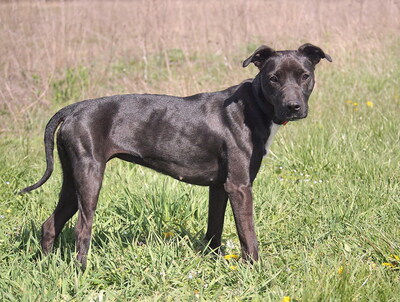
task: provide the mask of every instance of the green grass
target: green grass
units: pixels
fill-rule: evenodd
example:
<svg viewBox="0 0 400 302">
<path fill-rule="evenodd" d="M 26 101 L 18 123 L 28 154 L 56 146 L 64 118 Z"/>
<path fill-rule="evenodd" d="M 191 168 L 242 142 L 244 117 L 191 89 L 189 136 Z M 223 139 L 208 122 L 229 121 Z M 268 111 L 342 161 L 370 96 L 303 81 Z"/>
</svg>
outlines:
<svg viewBox="0 0 400 302">
<path fill-rule="evenodd" d="M 349 54 L 334 59 L 332 66 L 323 61 L 317 69 L 317 86 L 310 101 L 310 116 L 305 120 L 289 124 L 279 132 L 272 147 L 273 154 L 266 158 L 254 186 L 256 229 L 259 241 L 261 260 L 252 266 L 236 260 L 228 260 L 208 254 L 201 240 L 205 232 L 207 212 L 207 189 L 180 183 L 144 168 L 115 160 L 108 165 L 96 217 L 88 267 L 84 273 L 76 268 L 74 249 L 74 220 L 67 224 L 57 243 L 53 254 L 44 258 L 39 249 L 40 225 L 53 212 L 60 187 L 61 177 L 59 164 L 51 179 L 42 188 L 23 196 L 16 196 L 15 191 L 35 182 L 42 174 L 45 166 L 42 138 L 44 125 L 54 110 L 40 109 L 27 115 L 24 121 L 15 125 L 15 134 L 3 134 L 0 151 L 0 301 L 172 301 L 187 300 L 281 301 L 284 295 L 298 301 L 397 301 L 400 296 L 399 262 L 393 256 L 400 256 L 400 182 L 400 141 L 399 48 L 397 43 L 372 61 L 373 55 Z M 231 211 L 228 208 L 222 243 L 227 253 L 241 254 Z M 160 80 L 170 81 L 179 76 L 180 63 L 197 58 L 187 58 L 178 50 L 171 50 L 169 56 L 174 58 L 170 64 L 172 72 Z M 81 95 L 79 89 L 68 87 L 68 83 L 60 81 L 52 87 L 64 95 Z M 112 67 L 114 73 L 131 72 L 138 63 L 121 63 Z M 75 83 L 75 77 L 83 78 L 78 71 L 68 70 L 65 77 Z M 198 77 L 207 83 L 207 70 Z M 219 63 L 212 66 L 220 74 Z M 166 238 L 166 232 L 172 232 L 173 236 Z M 85 84 L 89 74 L 84 71 Z M 391 262 L 393 267 L 381 264 Z"/>
</svg>

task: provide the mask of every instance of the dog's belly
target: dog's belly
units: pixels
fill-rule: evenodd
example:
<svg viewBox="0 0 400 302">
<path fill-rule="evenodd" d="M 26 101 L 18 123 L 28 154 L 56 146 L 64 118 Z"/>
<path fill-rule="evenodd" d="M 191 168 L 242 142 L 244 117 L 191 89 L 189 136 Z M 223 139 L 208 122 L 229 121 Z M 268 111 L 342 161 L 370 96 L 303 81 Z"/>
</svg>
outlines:
<svg viewBox="0 0 400 302">
<path fill-rule="evenodd" d="M 218 183 L 222 183 L 226 177 L 226 172 L 223 163 L 217 159 L 209 159 L 206 161 L 199 161 L 199 159 L 194 160 L 193 158 L 183 158 L 179 161 L 172 161 L 168 159 L 157 157 L 147 157 L 143 158 L 129 154 L 119 154 L 115 157 L 145 166 L 163 174 L 168 175 L 180 181 L 196 185 L 207 186 Z"/>
</svg>

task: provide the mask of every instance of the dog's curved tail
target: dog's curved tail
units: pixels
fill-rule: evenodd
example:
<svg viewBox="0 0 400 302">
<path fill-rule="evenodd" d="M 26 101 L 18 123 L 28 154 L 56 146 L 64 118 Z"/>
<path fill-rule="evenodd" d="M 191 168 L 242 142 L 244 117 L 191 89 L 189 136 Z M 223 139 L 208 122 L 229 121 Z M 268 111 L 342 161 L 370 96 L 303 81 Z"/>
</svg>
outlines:
<svg viewBox="0 0 400 302">
<path fill-rule="evenodd" d="M 46 170 L 44 174 L 40 180 L 36 183 L 21 190 L 18 194 L 23 194 L 31 191 L 38 188 L 46 182 L 50 177 L 53 171 L 54 167 L 54 159 L 53 155 L 54 145 L 54 135 L 57 128 L 64 120 L 70 113 L 75 106 L 75 104 L 63 108 L 60 110 L 50 119 L 45 128 L 44 136 L 44 140 L 46 161 L 47 167 L 46 165 Z"/>
</svg>

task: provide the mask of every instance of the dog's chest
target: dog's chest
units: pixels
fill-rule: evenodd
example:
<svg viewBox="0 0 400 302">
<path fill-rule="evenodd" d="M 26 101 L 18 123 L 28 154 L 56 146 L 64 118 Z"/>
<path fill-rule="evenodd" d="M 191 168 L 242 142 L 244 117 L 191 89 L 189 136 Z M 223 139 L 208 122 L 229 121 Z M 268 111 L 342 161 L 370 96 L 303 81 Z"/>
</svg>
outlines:
<svg viewBox="0 0 400 302">
<path fill-rule="evenodd" d="M 265 154 L 264 156 L 268 155 L 269 151 L 269 149 L 273 141 L 274 137 L 280 128 L 282 126 L 273 122 L 272 123 L 270 127 L 270 134 L 265 144 Z"/>
</svg>

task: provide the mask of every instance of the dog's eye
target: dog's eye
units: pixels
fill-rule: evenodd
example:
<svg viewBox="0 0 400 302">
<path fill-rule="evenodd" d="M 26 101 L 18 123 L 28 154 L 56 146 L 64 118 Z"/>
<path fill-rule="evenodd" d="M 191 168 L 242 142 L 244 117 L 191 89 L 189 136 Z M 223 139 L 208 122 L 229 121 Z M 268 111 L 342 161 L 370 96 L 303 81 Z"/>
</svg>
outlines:
<svg viewBox="0 0 400 302">
<path fill-rule="evenodd" d="M 304 81 L 308 79 L 309 79 L 310 75 L 308 74 L 303 74 L 302 77 L 303 82 Z"/>
<path fill-rule="evenodd" d="M 273 83 L 277 83 L 278 81 L 278 80 L 277 76 L 273 75 L 269 77 L 269 81 Z"/>
</svg>

